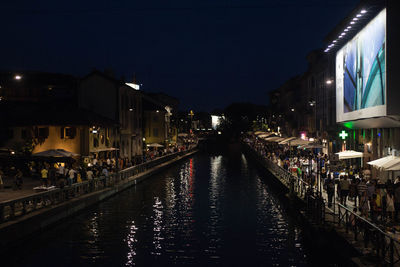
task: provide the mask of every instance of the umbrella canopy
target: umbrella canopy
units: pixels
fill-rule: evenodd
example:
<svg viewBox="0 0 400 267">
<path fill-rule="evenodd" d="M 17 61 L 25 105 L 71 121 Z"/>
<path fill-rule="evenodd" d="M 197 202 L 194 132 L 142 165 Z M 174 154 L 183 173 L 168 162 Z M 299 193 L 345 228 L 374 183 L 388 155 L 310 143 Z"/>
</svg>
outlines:
<svg viewBox="0 0 400 267">
<path fill-rule="evenodd" d="M 303 148 L 309 149 L 318 148 L 323 148 L 324 146 L 320 144 L 316 143 L 311 143 L 306 145 L 300 146 Z"/>
<path fill-rule="evenodd" d="M 271 133 L 265 133 L 263 134 L 258 135 L 259 138 L 265 138 L 275 134 Z"/>
<path fill-rule="evenodd" d="M 264 138 L 265 141 L 273 142 L 274 140 L 278 140 L 276 139 L 281 137 L 276 136 L 272 136 L 270 137 Z"/>
<path fill-rule="evenodd" d="M 397 164 L 396 164 L 386 169 L 388 171 L 399 171 L 400 169 L 400 163 L 399 163 Z"/>
<path fill-rule="evenodd" d="M 296 139 L 296 137 L 289 137 L 287 138 L 286 138 L 279 142 L 279 144 L 286 144 L 290 142 L 291 141 Z"/>
<path fill-rule="evenodd" d="M 296 138 L 296 139 L 290 141 L 290 146 L 293 146 L 306 145 L 312 142 L 305 140 L 304 140 L 300 138 Z"/>
<path fill-rule="evenodd" d="M 396 170 L 399 168 L 398 165 L 400 166 L 400 157 L 392 156 L 387 156 L 367 163 L 377 168 L 381 168 L 385 170 Z"/>
<path fill-rule="evenodd" d="M 156 143 L 150 143 L 152 144 L 148 144 L 147 147 L 158 147 L 156 148 L 161 147 L 165 147 L 163 145 Z"/>
<path fill-rule="evenodd" d="M 51 157 L 66 157 L 79 156 L 79 154 L 78 154 L 64 150 L 65 149 L 50 149 L 52 150 L 48 150 L 32 154 L 34 156 Z"/>
<path fill-rule="evenodd" d="M 364 153 L 351 150 L 348 150 L 344 151 L 336 153 L 339 157 L 339 160 L 344 159 L 361 158 L 363 157 L 363 154 Z"/>
</svg>

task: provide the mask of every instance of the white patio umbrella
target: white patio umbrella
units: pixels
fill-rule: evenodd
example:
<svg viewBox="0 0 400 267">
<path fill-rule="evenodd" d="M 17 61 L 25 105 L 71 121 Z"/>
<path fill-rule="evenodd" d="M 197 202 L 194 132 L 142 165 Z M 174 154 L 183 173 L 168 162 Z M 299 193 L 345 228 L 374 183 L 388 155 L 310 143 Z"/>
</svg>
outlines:
<svg viewBox="0 0 400 267">
<path fill-rule="evenodd" d="M 300 138 L 297 138 L 291 141 L 290 142 L 290 146 L 293 146 L 306 145 L 310 143 L 310 141 L 304 140 Z"/>
<path fill-rule="evenodd" d="M 286 138 L 280 141 L 279 144 L 286 144 L 290 142 L 291 142 L 291 141 L 296 139 L 296 137 L 290 137 Z"/>
<path fill-rule="evenodd" d="M 264 138 L 265 141 L 274 142 L 276 140 L 280 139 L 281 137 L 276 136 L 272 136 L 270 137 Z"/>
<path fill-rule="evenodd" d="M 165 147 L 163 145 L 156 143 L 150 143 L 152 144 L 148 144 L 147 147 L 154 147 L 158 148 L 161 147 Z"/>
<path fill-rule="evenodd" d="M 392 166 L 385 170 L 390 171 L 399 171 L 400 169 L 400 163 L 398 163 Z"/>
<path fill-rule="evenodd" d="M 347 150 L 345 151 L 344 151 L 336 153 L 339 157 L 339 160 L 344 159 L 363 158 L 363 153 L 361 152 L 351 150 Z"/>
<path fill-rule="evenodd" d="M 271 133 L 265 133 L 263 134 L 258 135 L 259 138 L 265 138 L 275 134 Z"/>
<path fill-rule="evenodd" d="M 381 168 L 386 169 L 390 168 L 399 163 L 400 163 L 400 157 L 398 157 L 390 155 L 379 159 L 368 162 L 368 164 L 373 166 L 377 168 Z"/>
</svg>

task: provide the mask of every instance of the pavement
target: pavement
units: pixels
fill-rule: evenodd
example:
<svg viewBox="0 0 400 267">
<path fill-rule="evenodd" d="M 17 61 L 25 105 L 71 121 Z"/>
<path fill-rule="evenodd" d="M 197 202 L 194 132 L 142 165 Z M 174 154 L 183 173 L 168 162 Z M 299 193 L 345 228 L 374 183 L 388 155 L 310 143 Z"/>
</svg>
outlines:
<svg viewBox="0 0 400 267">
<path fill-rule="evenodd" d="M 37 193 L 33 188 L 41 185 L 41 183 L 40 179 L 36 178 L 27 177 L 23 178 L 23 182 L 22 189 L 15 189 L 14 185 L 14 181 L 13 178 L 8 177 L 4 177 L 3 180 L 4 185 L 3 189 L 0 189 L 0 202 L 2 202 L 20 198 L 28 196 Z"/>
</svg>

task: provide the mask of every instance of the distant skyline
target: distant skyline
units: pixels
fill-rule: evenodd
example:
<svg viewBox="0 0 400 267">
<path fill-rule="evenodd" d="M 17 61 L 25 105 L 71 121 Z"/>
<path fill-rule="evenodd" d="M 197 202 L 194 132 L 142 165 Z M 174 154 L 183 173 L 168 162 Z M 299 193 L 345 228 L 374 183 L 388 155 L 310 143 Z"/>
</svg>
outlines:
<svg viewBox="0 0 400 267">
<path fill-rule="evenodd" d="M 307 64 L 305 55 L 312 50 L 323 47 L 323 37 L 358 4 L 359 0 L 317 1 L 273 1 L 249 0 L 163 1 L 159 0 L 141 1 L 47 1 L 37 1 L 0 2 L 0 19 L 3 35 L 0 47 L 2 53 L 1 70 L 15 69 L 57 72 L 83 76 L 95 68 L 99 70 L 113 69 L 118 79 L 123 76 L 130 82 L 134 75 L 145 91 L 165 93 L 180 99 L 180 110 L 191 109 L 197 111 L 210 111 L 216 108 L 223 108 L 233 102 L 250 102 L 258 104 L 268 104 L 268 91 L 275 89 L 291 77 L 305 71 Z"/>
</svg>

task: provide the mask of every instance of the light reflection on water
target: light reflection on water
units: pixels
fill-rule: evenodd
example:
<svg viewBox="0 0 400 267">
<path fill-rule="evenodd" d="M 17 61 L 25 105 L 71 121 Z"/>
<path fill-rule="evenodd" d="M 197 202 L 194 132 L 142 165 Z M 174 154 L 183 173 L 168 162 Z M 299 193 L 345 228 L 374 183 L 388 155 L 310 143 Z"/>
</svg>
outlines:
<svg viewBox="0 0 400 267">
<path fill-rule="evenodd" d="M 50 259 L 39 256 L 53 253 L 58 260 L 58 266 L 84 265 L 89 266 L 153 266 L 180 265 L 203 266 L 253 266 L 262 263 L 266 265 L 300 266 L 306 263 L 299 229 L 293 225 L 268 187 L 259 173 L 243 155 L 234 159 L 222 155 L 212 156 L 200 154 L 181 163 L 112 198 L 56 227 L 41 237 L 41 245 L 24 259 L 21 263 L 34 262 L 43 265 L 52 265 Z"/>
</svg>

